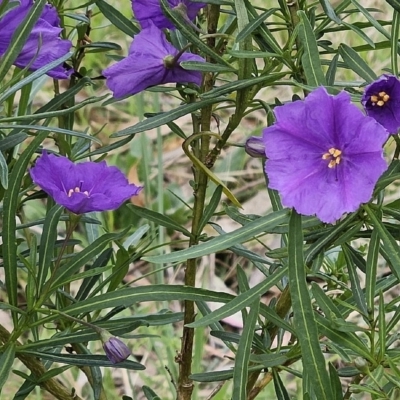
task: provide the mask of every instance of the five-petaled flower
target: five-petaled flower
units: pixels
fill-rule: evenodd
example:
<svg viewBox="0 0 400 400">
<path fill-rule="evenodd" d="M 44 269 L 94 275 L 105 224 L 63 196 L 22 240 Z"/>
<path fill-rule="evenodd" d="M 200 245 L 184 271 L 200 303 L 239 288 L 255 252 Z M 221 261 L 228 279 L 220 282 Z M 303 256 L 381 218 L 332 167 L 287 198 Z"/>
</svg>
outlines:
<svg viewBox="0 0 400 400">
<path fill-rule="evenodd" d="M 316 215 L 323 222 L 332 223 L 341 217 L 345 212 L 354 212 L 362 203 L 369 202 L 375 185 L 380 175 L 388 168 L 383 156 L 383 146 L 388 136 L 387 131 L 372 118 L 365 116 L 355 105 L 351 104 L 349 94 L 343 91 L 335 96 L 329 95 L 325 89 L 321 87 L 310 93 L 304 101 L 297 101 L 275 108 L 276 123 L 263 131 L 267 159 L 266 168 L 270 188 L 278 190 L 285 206 L 294 208 L 300 213 L 306 215 Z"/>
<path fill-rule="evenodd" d="M 116 337 L 109 337 L 108 339 L 103 341 L 103 348 L 105 352 L 108 359 L 114 364 L 116 364 L 125 360 L 132 354 L 130 350 L 125 343 Z"/>
<path fill-rule="evenodd" d="M 120 61 L 103 71 L 103 75 L 107 78 L 107 86 L 113 91 L 114 97 L 119 98 L 129 95 L 133 95 L 151 86 L 167 83 L 194 83 L 199 86 L 202 80 L 202 76 L 201 72 L 197 71 L 184 70 L 180 65 L 180 61 L 191 61 L 204 62 L 205 60 L 198 55 L 185 52 L 180 52 L 167 41 L 162 31 L 153 24 L 149 22 L 149 26 L 136 35 L 130 48 L 128 57 Z"/>
<path fill-rule="evenodd" d="M 165 28 L 174 29 L 175 27 L 169 19 L 165 15 L 162 10 L 161 5 L 159 0 L 132 0 L 132 7 L 135 17 L 139 22 L 142 28 L 148 27 L 150 23 L 152 23 L 161 29 Z M 206 6 L 206 3 L 195 2 L 188 0 L 167 0 L 169 7 L 181 11 L 182 15 L 190 21 L 193 21 L 200 9 Z"/>
<path fill-rule="evenodd" d="M 43 150 L 42 156 L 38 158 L 34 167 L 30 169 L 30 174 L 34 183 L 41 187 L 46 193 L 53 197 L 56 202 L 75 214 L 80 214 L 93 211 L 99 211 L 112 210 L 117 208 L 127 199 L 138 194 L 142 188 L 133 184 L 129 184 L 126 178 L 118 168 L 113 166 L 107 166 L 105 161 L 99 163 L 91 162 L 84 162 L 75 164 L 65 157 L 52 155 Z"/>
<path fill-rule="evenodd" d="M 400 81 L 396 76 L 390 75 L 382 75 L 381 77 L 367 86 L 366 87 L 361 101 L 368 115 L 377 121 L 392 134 L 397 133 L 400 127 Z"/>
<path fill-rule="evenodd" d="M 44 66 L 68 53 L 73 44 L 68 40 L 61 40 L 60 35 L 61 30 L 59 17 L 56 10 L 53 6 L 46 4 L 44 10 L 34 26 L 14 64 L 22 69 L 29 66 L 29 70 L 36 70 Z M 21 24 L 34 4 L 33 0 L 19 0 L 19 4 L 4 14 L 0 18 L 0 57 L 4 54 L 11 43 L 14 32 Z M 58 79 L 64 79 L 69 77 L 73 70 L 68 70 L 61 65 L 59 65 L 48 72 L 47 74 L 52 77 Z M 4 1 L 0 0 L 0 6 Z"/>
</svg>

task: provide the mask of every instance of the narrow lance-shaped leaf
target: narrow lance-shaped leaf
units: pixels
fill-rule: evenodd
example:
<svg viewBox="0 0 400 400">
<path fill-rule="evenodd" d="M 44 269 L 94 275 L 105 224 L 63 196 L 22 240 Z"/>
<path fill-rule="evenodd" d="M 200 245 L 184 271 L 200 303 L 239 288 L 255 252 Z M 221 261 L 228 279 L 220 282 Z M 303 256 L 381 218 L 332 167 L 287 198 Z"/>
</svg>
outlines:
<svg viewBox="0 0 400 400">
<path fill-rule="evenodd" d="M 325 365 L 325 360 L 320 347 L 319 340 L 318 331 L 314 316 L 314 313 L 306 280 L 305 268 L 303 250 L 303 237 L 301 221 L 301 217 L 293 208 L 290 220 L 288 240 L 289 258 L 288 257 L 289 270 L 289 282 L 294 318 L 294 324 L 298 340 L 301 348 L 302 356 L 303 368 L 308 370 L 310 383 L 318 399 L 333 400 L 329 377 Z"/>
<path fill-rule="evenodd" d="M 233 379 L 233 391 L 232 400 L 247 400 L 247 386 L 249 363 L 255 326 L 257 321 L 260 302 L 260 298 L 257 298 L 250 306 L 250 311 L 246 320 L 245 324 L 239 343 L 235 359 Z"/>
<path fill-rule="evenodd" d="M 14 362 L 15 356 L 15 347 L 16 347 L 14 343 L 9 343 L 9 344 L 5 349 L 1 355 L 0 358 L 0 394 L 2 390 L 8 379 L 9 373 L 11 372 L 12 366 Z"/>
<path fill-rule="evenodd" d="M 308 85 L 316 87 L 320 85 L 327 85 L 320 61 L 318 47 L 314 33 L 310 23 L 306 15 L 302 10 L 297 12 L 302 23 L 299 29 L 299 37 L 303 46 L 304 53 L 302 57 L 302 62 Z"/>
<path fill-rule="evenodd" d="M 355 72 L 367 82 L 371 82 L 378 78 L 375 73 L 366 63 L 356 51 L 346 44 L 342 43 L 339 47 L 339 53 L 345 63 L 349 68 Z"/>
<path fill-rule="evenodd" d="M 182 261 L 192 258 L 196 258 L 223 250 L 224 250 L 236 244 L 241 243 L 263 232 L 267 232 L 287 220 L 287 210 L 281 210 L 260 218 L 232 232 L 225 234 L 201 244 L 192 247 L 188 249 L 172 253 L 166 255 L 143 257 L 144 260 L 155 263 L 162 263 Z"/>
<path fill-rule="evenodd" d="M 38 285 L 37 289 L 39 298 L 39 292 L 41 291 L 46 279 L 52 260 L 54 256 L 54 246 L 57 239 L 57 228 L 60 217 L 63 210 L 63 207 L 59 205 L 56 205 L 47 213 L 41 237 L 39 253 Z"/>
<path fill-rule="evenodd" d="M 47 132 L 41 132 L 27 147 L 14 165 L 13 169 L 10 175 L 9 186 L 4 195 L 3 208 L 3 258 L 5 277 L 9 302 L 12 306 L 18 306 L 17 295 L 17 288 L 18 284 L 17 275 L 17 257 L 16 224 L 16 215 L 19 203 L 18 202 L 19 192 L 22 180 L 24 176 L 31 157 L 39 145 L 47 137 Z M 12 311 L 13 321 L 16 323 L 17 315 Z"/>
</svg>

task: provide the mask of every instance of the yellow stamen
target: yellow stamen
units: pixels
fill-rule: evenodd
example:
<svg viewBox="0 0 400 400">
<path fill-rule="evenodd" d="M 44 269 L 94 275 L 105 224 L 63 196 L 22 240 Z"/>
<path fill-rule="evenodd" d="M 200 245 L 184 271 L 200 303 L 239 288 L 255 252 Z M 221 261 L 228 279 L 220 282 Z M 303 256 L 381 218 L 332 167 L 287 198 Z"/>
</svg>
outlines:
<svg viewBox="0 0 400 400">
<path fill-rule="evenodd" d="M 67 196 L 70 197 L 75 193 L 82 193 L 89 197 L 89 193 L 90 192 L 86 191 L 81 192 L 80 187 L 75 187 L 74 189 L 70 189 L 68 192 Z"/>
<path fill-rule="evenodd" d="M 386 92 L 382 91 L 377 94 L 379 95 L 371 95 L 370 98 L 372 105 L 376 105 L 380 107 L 384 106 L 390 99 L 390 97 Z"/>
<path fill-rule="evenodd" d="M 323 154 L 322 157 L 323 160 L 329 160 L 328 167 L 328 168 L 332 168 L 336 167 L 336 165 L 340 164 L 342 151 L 333 147 L 329 149 L 328 152 Z"/>
</svg>

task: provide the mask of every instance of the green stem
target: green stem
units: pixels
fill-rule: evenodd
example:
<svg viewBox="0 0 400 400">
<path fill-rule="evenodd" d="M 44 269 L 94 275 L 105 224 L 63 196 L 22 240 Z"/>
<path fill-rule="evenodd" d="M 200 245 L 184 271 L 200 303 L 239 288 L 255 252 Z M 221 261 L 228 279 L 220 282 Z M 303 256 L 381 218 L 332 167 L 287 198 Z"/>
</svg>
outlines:
<svg viewBox="0 0 400 400">
<path fill-rule="evenodd" d="M 184 325 L 181 344 L 181 350 L 179 360 L 179 375 L 177 393 L 177 400 L 190 400 L 193 392 L 193 381 L 189 378 L 192 368 L 193 347 L 194 339 L 194 329 L 185 326 L 194 321 L 195 317 L 194 301 L 184 301 Z M 200 233 L 200 222 L 203 216 L 208 180 L 208 176 L 202 169 L 198 168 L 194 164 L 194 176 L 195 180 L 192 231 L 192 236 L 189 243 L 189 247 L 198 244 Z M 219 16 L 219 6 L 210 4 L 208 7 L 208 33 L 212 34 L 216 33 Z M 195 287 L 197 259 L 188 259 L 185 274 L 185 285 Z M 194 149 L 197 158 L 204 163 L 209 152 L 210 140 L 209 135 L 203 135 L 200 140 L 200 147 Z M 209 132 L 211 127 L 212 110 L 212 106 L 201 109 L 201 130 L 204 132 Z M 204 90 L 208 91 L 212 89 L 214 84 L 214 76 L 211 72 L 205 75 Z M 193 134 L 199 134 L 199 125 L 196 116 L 193 115 Z M 215 37 L 210 37 L 206 40 L 210 48 L 215 48 Z M 212 62 L 209 58 L 207 61 Z"/>
<path fill-rule="evenodd" d="M 44 381 L 40 381 L 39 386 L 47 391 L 53 395 L 55 399 L 64 400 L 83 400 L 72 391 L 73 389 L 69 390 L 58 381 L 57 378 L 51 378 Z M 46 368 L 43 365 L 40 360 L 35 357 L 23 354 L 17 352 L 17 356 L 20 360 L 31 372 L 34 377 L 38 380 L 47 372 Z M 4 344 L 9 343 L 11 339 L 11 334 L 0 324 L 0 341 Z M 17 345 L 22 345 L 17 341 L 16 341 Z"/>
</svg>

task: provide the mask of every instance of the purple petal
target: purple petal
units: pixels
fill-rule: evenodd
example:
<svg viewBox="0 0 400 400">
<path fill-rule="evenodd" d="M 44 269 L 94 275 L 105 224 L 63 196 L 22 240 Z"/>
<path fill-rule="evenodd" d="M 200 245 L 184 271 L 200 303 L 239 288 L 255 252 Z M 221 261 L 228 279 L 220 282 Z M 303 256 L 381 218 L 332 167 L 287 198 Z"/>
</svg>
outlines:
<svg viewBox="0 0 400 400">
<path fill-rule="evenodd" d="M 398 78 L 392 75 L 383 75 L 366 87 L 361 101 L 368 115 L 373 118 L 378 122 L 392 134 L 397 133 L 400 128 L 400 82 Z M 382 103 L 373 101 L 377 98 L 380 100 L 380 93 L 384 93 L 388 95 L 388 99 Z"/>
<path fill-rule="evenodd" d="M 143 28 L 147 28 L 149 25 L 153 24 L 161 29 L 166 28 L 175 29 L 175 27 L 171 21 L 165 16 L 161 8 L 160 2 L 157 0 L 132 0 L 132 7 L 135 17 L 139 22 Z M 182 4 L 186 7 L 187 18 L 192 21 L 194 20 L 200 9 L 207 5 L 204 3 L 193 2 L 188 0 L 168 0 L 169 8 L 174 8 Z"/>
<path fill-rule="evenodd" d="M 92 211 L 102 211 L 116 209 L 126 200 L 133 196 L 138 194 L 142 188 L 128 182 L 126 178 L 118 168 L 107 166 L 105 162 L 98 163 L 90 162 L 85 162 L 77 164 L 73 163 L 65 157 L 58 157 L 43 151 L 42 156 L 37 160 L 35 166 L 29 170 L 33 181 L 47 193 L 52 196 L 57 203 L 62 205 L 73 213 L 80 214 Z"/>
<path fill-rule="evenodd" d="M 31 32 L 23 48 L 15 61 L 15 65 L 21 68 L 26 68 L 29 64 L 29 70 L 34 71 L 59 58 L 68 53 L 72 45 L 70 41 L 61 39 L 60 36 L 59 18 L 55 8 L 47 4 Z M 33 0 L 20 0 L 20 5 L 14 8 L 5 15 L 0 18 L 0 56 L 5 53 L 11 42 L 12 36 L 16 28 L 21 24 L 33 5 Z M 58 79 L 68 78 L 71 74 L 73 70 L 67 70 L 61 65 L 54 68 L 46 74 Z"/>
<path fill-rule="evenodd" d="M 332 223 L 345 213 L 355 211 L 361 204 L 370 200 L 376 182 L 387 166 L 383 156 L 382 147 L 388 137 L 385 129 L 371 118 L 364 116 L 358 108 L 351 104 L 349 94 L 342 92 L 336 96 L 331 96 L 322 88 L 318 88 L 303 101 L 299 101 L 275 108 L 276 124 L 263 130 L 263 139 L 267 154 L 266 170 L 269 180 L 269 187 L 278 190 L 285 206 L 294 208 L 300 213 L 306 215 L 316 215 L 324 222 Z M 335 150 L 339 151 L 335 156 L 331 155 Z"/>
<path fill-rule="evenodd" d="M 187 53 L 183 53 L 175 64 L 171 67 L 167 68 L 164 61 L 168 57 L 173 58 L 180 52 L 166 40 L 164 33 L 153 24 L 149 22 L 149 26 L 136 35 L 130 47 L 129 56 L 108 68 L 103 71 L 106 81 L 107 86 L 113 91 L 114 97 L 119 98 L 129 95 L 133 95 L 149 87 L 166 83 L 194 83 L 200 86 L 202 79 L 202 74 L 198 71 L 188 71 L 179 66 L 179 62 L 184 61 L 194 61 L 205 62 L 203 58 L 195 54 Z"/>
</svg>

